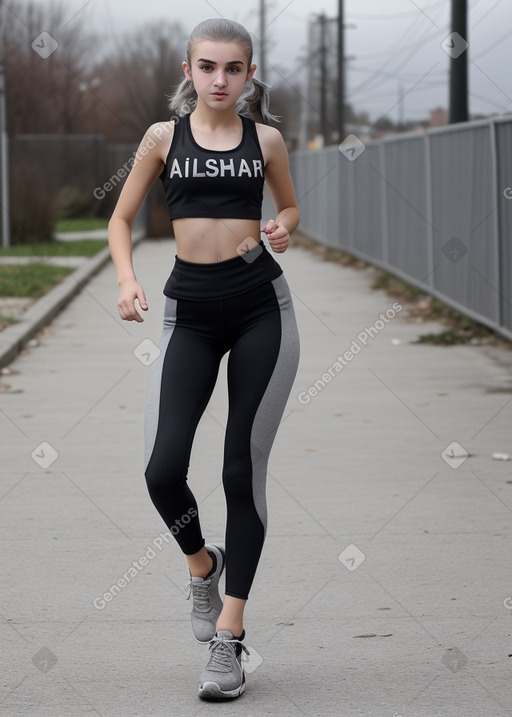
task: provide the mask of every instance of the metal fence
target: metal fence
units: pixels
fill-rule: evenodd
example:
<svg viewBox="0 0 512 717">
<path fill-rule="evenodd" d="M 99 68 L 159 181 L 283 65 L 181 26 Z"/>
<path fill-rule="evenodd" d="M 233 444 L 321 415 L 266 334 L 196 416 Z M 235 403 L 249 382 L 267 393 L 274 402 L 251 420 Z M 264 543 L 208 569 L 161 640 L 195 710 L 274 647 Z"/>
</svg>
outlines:
<svg viewBox="0 0 512 717">
<path fill-rule="evenodd" d="M 290 164 L 301 214 L 301 231 L 322 244 L 344 250 L 401 277 L 469 316 L 512 339 L 512 116 L 430 129 L 421 133 L 409 133 L 361 144 L 358 140 L 316 151 L 298 151 L 290 154 Z"/>
<path fill-rule="evenodd" d="M 9 150 L 11 169 L 11 182 L 15 185 L 21 181 L 34 187 L 34 191 L 38 191 L 43 183 L 49 199 L 61 208 L 76 208 L 78 216 L 93 213 L 108 217 L 114 207 L 137 150 L 137 144 L 110 145 L 102 134 L 18 134 L 11 138 Z M 134 222 L 134 228 L 145 230 L 148 222 L 148 206 L 145 200 Z M 11 191 L 11 202 L 23 202 L 23 197 L 16 197 Z"/>
</svg>

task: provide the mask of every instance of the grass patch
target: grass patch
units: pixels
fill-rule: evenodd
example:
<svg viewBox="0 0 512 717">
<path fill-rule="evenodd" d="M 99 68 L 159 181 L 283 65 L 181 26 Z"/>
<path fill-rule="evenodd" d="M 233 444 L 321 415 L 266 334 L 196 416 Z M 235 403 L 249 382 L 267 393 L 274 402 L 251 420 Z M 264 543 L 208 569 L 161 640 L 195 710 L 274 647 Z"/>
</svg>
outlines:
<svg viewBox="0 0 512 717">
<path fill-rule="evenodd" d="M 76 232 L 91 231 L 99 229 L 106 229 L 108 225 L 108 219 L 93 217 L 81 217 L 83 218 L 65 219 L 59 220 L 56 225 L 54 231 L 57 232 Z"/>
<path fill-rule="evenodd" d="M 18 323 L 18 319 L 13 318 L 11 317 L 7 317 L 0 314 L 0 331 L 1 331 L 9 326 L 13 324 Z"/>
<path fill-rule="evenodd" d="M 76 269 L 65 267 L 60 267 L 36 263 L 24 265 L 0 265 L 0 297 L 27 297 L 36 299 L 42 296 L 59 283 L 70 273 Z"/>
<path fill-rule="evenodd" d="M 48 257 L 59 256 L 84 256 L 89 257 L 94 255 L 108 244 L 107 240 L 86 239 L 74 241 L 65 241 L 40 242 L 33 244 L 24 244 L 12 246 L 6 249 L 0 248 L 0 256 L 11 256 L 40 257 L 44 259 Z"/>
<path fill-rule="evenodd" d="M 417 340 L 411 343 L 428 344 L 439 345 L 444 346 L 448 346 L 467 343 L 475 337 L 469 332 L 465 332 L 449 329 L 436 334 L 432 333 L 422 334 Z"/>
<path fill-rule="evenodd" d="M 467 316 L 447 306 L 437 299 L 430 300 L 430 310 L 429 317 L 448 325 L 447 329 L 437 334 L 433 333 L 421 334 L 414 343 L 424 343 L 447 346 L 451 345 L 464 344 L 473 341 L 487 340 L 496 337 L 496 333 Z"/>
<path fill-rule="evenodd" d="M 335 248 L 327 247 L 312 239 L 298 230 L 295 230 L 291 237 L 290 246 L 300 247 L 308 250 L 319 256 L 323 260 L 340 264 L 346 266 L 351 266 L 359 269 L 369 267 L 369 264 L 351 254 L 343 250 Z"/>
<path fill-rule="evenodd" d="M 447 325 L 446 329 L 438 333 L 433 332 L 422 334 L 413 343 L 429 344 L 443 346 L 464 344 L 474 341 L 487 340 L 496 336 L 495 332 L 460 312 L 449 307 L 441 301 L 424 292 L 417 287 L 397 277 L 382 270 L 378 270 L 378 275 L 371 288 L 383 290 L 389 295 L 399 299 L 403 302 L 413 302 L 417 305 L 410 310 L 411 315 L 420 317 L 425 321 L 437 321 Z"/>
<path fill-rule="evenodd" d="M 389 295 L 407 301 L 416 301 L 426 295 L 419 288 L 397 277 L 377 268 L 378 274 L 372 286 L 372 289 L 385 291 Z"/>
<path fill-rule="evenodd" d="M 379 270 L 379 274 L 371 288 L 384 290 L 389 295 L 397 298 L 403 302 L 415 302 L 417 306 L 410 309 L 410 314 L 421 318 L 425 321 L 437 321 L 447 325 L 446 329 L 438 333 L 431 332 L 420 335 L 417 340 L 411 343 L 428 344 L 442 346 L 466 344 L 470 342 L 486 340 L 497 338 L 495 332 L 460 312 L 449 307 L 441 301 L 424 292 L 417 287 L 389 273 Z"/>
</svg>

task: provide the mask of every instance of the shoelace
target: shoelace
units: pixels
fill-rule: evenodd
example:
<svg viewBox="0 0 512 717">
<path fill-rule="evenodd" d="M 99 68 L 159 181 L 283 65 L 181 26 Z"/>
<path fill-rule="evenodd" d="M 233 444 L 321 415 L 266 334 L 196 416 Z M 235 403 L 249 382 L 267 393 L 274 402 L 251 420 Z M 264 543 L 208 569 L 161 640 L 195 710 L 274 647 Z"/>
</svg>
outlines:
<svg viewBox="0 0 512 717">
<path fill-rule="evenodd" d="M 193 595 L 193 600 L 194 608 L 205 613 L 209 608 L 209 589 L 211 582 L 209 578 L 200 583 L 193 583 L 191 579 L 188 584 L 185 585 L 185 590 L 188 592 L 186 600 L 190 599 L 190 596 Z"/>
<path fill-rule="evenodd" d="M 209 647 L 211 655 L 205 670 L 210 670 L 220 672 L 230 672 L 232 668 L 232 661 L 233 653 L 236 658 L 236 649 L 232 644 L 238 643 L 246 654 L 250 656 L 250 652 L 240 640 L 223 637 L 219 637 L 215 636 L 212 640 Z"/>
</svg>

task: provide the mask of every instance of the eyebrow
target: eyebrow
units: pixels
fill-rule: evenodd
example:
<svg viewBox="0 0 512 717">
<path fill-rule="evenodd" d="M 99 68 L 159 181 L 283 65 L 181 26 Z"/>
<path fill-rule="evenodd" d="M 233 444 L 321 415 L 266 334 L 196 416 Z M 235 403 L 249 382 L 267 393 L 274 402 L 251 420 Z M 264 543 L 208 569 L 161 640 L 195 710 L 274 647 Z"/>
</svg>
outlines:
<svg viewBox="0 0 512 717">
<path fill-rule="evenodd" d="M 204 62 L 213 65 L 218 64 L 214 61 L 203 58 L 199 58 L 196 62 Z M 242 61 L 234 60 L 236 61 L 232 61 L 225 63 L 228 65 L 233 65 L 237 64 L 242 65 L 245 63 Z"/>
</svg>

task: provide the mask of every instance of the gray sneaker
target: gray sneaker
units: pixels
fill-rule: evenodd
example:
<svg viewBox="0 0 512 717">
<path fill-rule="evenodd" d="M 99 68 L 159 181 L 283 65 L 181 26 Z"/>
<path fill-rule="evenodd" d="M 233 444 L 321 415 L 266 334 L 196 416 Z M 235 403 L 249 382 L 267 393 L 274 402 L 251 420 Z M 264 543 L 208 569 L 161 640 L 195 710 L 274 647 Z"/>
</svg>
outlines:
<svg viewBox="0 0 512 717">
<path fill-rule="evenodd" d="M 206 578 L 192 577 L 186 587 L 188 593 L 187 600 L 192 594 L 193 602 L 191 617 L 191 623 L 194 636 L 199 643 L 204 644 L 210 642 L 215 634 L 217 619 L 222 609 L 223 605 L 218 588 L 219 580 L 225 566 L 225 555 L 223 547 L 212 545 L 205 546 L 209 553 L 215 555 L 217 562 L 215 572 Z"/>
<path fill-rule="evenodd" d="M 235 698 L 241 695 L 245 689 L 245 674 L 242 662 L 242 651 L 250 654 L 242 642 L 245 636 L 245 631 L 243 631 L 240 639 L 236 639 L 229 630 L 220 630 L 214 636 L 210 645 L 210 659 L 200 679 L 199 697 L 206 700 L 218 700 Z"/>
</svg>

